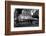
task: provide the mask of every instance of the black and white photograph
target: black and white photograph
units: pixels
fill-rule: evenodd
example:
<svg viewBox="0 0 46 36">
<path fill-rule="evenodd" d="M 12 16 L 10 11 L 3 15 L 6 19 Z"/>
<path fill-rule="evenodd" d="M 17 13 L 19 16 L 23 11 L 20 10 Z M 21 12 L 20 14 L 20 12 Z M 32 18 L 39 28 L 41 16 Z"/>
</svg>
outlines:
<svg viewBox="0 0 46 36">
<path fill-rule="evenodd" d="M 15 8 L 14 13 L 14 27 L 38 27 L 39 25 L 39 9 L 31 9 L 19 8 Z"/>
<path fill-rule="evenodd" d="M 42 23 L 42 7 L 40 6 L 28 6 L 16 5 L 11 5 L 11 31 L 21 31 L 32 30 L 39 30 L 40 29 L 41 31 L 42 27 L 41 29 L 42 25 L 41 27 Z M 19 29 L 20 30 L 18 30 L 18 29 Z"/>
</svg>

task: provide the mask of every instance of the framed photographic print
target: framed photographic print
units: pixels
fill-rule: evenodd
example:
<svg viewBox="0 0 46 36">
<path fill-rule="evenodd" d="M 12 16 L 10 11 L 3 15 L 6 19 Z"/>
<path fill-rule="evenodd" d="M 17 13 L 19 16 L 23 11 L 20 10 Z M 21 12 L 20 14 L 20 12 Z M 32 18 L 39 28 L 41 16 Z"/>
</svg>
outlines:
<svg viewBox="0 0 46 36">
<path fill-rule="evenodd" d="M 45 14 L 45 8 L 44 10 L 45 6 L 44 8 L 44 3 L 40 3 L 30 2 L 24 2 L 12 1 L 5 1 L 5 34 L 8 35 L 14 35 L 23 34 L 27 34 L 40 33 L 44 33 L 45 31 L 45 20 L 44 22 L 45 18 L 45 16 L 44 18 Z"/>
</svg>

